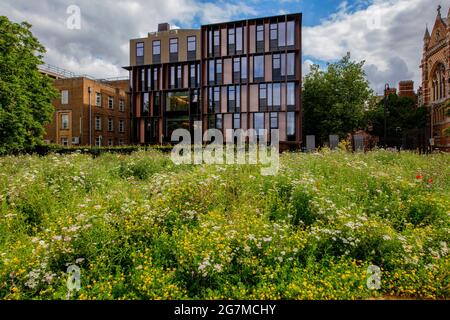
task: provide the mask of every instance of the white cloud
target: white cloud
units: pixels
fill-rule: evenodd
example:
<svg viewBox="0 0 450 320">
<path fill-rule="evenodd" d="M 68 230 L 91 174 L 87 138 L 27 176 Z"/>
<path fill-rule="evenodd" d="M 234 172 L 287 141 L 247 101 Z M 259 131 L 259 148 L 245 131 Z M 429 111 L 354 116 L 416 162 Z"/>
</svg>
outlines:
<svg viewBox="0 0 450 320">
<path fill-rule="evenodd" d="M 346 3 L 342 3 L 339 11 L 317 26 L 304 28 L 303 41 L 303 48 L 305 55 L 321 60 L 328 61 L 336 60 L 343 56 L 350 50 L 353 58 L 366 61 L 366 71 L 373 88 L 380 93 L 386 81 L 390 82 L 392 86 L 397 86 L 400 80 L 413 79 L 417 88 L 421 81 L 419 65 L 421 60 L 423 44 L 422 40 L 426 23 L 430 25 L 434 23 L 436 15 L 436 8 L 441 0 L 376 0 L 364 9 L 351 13 Z"/>
</svg>

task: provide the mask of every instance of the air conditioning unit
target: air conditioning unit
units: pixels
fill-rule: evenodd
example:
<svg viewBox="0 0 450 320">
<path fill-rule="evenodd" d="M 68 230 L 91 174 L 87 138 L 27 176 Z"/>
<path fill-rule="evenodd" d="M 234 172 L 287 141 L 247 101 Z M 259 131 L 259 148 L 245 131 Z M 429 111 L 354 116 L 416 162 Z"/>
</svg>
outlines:
<svg viewBox="0 0 450 320">
<path fill-rule="evenodd" d="M 77 145 L 80 143 L 80 138 L 78 137 L 73 137 L 72 140 L 72 144 Z"/>
</svg>

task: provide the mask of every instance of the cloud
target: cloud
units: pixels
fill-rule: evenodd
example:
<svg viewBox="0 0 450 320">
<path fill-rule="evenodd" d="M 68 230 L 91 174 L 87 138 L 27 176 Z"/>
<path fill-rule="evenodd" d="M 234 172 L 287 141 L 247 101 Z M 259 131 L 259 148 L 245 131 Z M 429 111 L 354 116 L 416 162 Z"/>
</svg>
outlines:
<svg viewBox="0 0 450 320">
<path fill-rule="evenodd" d="M 257 15 L 257 11 L 243 2 L 237 1 L 221 1 L 207 2 L 200 0 L 104 0 L 100 1 L 84 0 L 42 0 L 38 1 L 22 0 L 0 0 L 0 12 L 15 22 L 28 21 L 33 25 L 32 31 L 44 45 L 48 51 L 45 57 L 46 62 L 79 74 L 86 74 L 99 78 L 122 76 L 128 74 L 121 67 L 129 64 L 129 38 L 145 37 L 148 32 L 156 30 L 158 23 L 167 22 L 180 27 L 192 27 L 196 24 L 201 24 L 232 20 L 236 17 L 243 15 L 250 16 Z M 69 30 L 66 26 L 66 21 L 69 16 L 66 12 L 67 8 L 74 4 L 81 8 L 81 30 Z"/>
<path fill-rule="evenodd" d="M 391 86 L 396 86 L 400 80 L 413 79 L 417 88 L 421 82 L 421 77 L 419 68 L 423 44 L 422 40 L 426 22 L 430 25 L 434 23 L 436 15 L 435 8 L 441 0 L 375 0 L 360 9 L 355 11 L 346 1 L 342 2 L 338 11 L 323 21 L 319 25 L 311 27 L 305 27 L 303 31 L 303 48 L 305 55 L 323 61 L 335 61 L 350 51 L 354 59 L 366 61 L 366 70 L 368 78 L 376 92 L 380 93 L 386 82 L 390 82 Z"/>
</svg>

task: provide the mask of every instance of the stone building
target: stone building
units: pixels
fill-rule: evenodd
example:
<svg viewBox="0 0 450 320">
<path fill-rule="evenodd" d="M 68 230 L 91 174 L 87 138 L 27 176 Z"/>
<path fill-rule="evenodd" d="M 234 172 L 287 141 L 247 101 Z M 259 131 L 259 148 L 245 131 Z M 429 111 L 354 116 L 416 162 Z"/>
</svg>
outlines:
<svg viewBox="0 0 450 320">
<path fill-rule="evenodd" d="M 446 17 L 442 17 L 441 11 L 443 7 L 439 6 L 436 18 L 431 34 L 427 26 L 424 37 L 423 54 L 421 63 L 422 75 L 421 101 L 425 106 L 429 108 L 430 114 L 429 126 L 430 142 L 434 147 L 441 150 L 450 151 L 450 139 L 444 135 L 444 130 L 450 126 L 450 118 L 448 114 L 450 99 L 450 8 Z"/>
</svg>

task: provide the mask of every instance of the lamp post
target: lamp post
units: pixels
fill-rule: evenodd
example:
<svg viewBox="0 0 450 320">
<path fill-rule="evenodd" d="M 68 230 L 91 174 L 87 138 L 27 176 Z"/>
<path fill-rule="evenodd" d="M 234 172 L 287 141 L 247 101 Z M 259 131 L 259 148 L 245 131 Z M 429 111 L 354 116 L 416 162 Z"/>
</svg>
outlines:
<svg viewBox="0 0 450 320">
<path fill-rule="evenodd" d="M 385 94 L 384 101 L 384 142 L 385 150 L 387 147 L 387 112 L 388 96 L 389 88 L 390 90 L 389 84 L 386 83 L 385 85 L 385 89 L 384 94 Z"/>
</svg>

